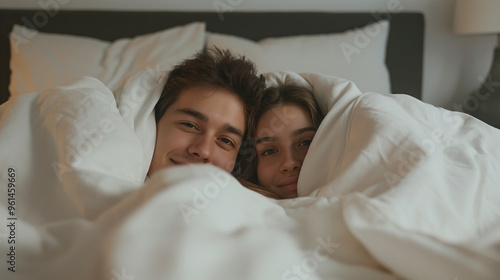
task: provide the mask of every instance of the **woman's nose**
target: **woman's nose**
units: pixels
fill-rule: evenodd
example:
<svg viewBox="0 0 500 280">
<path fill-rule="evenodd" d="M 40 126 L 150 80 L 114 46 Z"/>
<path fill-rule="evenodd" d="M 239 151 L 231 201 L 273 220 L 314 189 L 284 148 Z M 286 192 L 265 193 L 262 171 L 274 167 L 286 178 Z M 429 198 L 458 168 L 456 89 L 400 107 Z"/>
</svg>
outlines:
<svg viewBox="0 0 500 280">
<path fill-rule="evenodd" d="M 282 172 L 294 172 L 300 169 L 302 162 L 293 152 L 294 151 L 284 151 L 282 155 L 282 160 L 280 168 L 281 173 Z"/>
</svg>

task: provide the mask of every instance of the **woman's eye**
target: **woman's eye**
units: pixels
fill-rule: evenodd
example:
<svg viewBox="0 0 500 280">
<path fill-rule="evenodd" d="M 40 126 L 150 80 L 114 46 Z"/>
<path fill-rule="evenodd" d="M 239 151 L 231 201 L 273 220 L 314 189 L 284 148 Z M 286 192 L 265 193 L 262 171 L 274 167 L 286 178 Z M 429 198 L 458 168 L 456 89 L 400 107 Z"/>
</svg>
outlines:
<svg viewBox="0 0 500 280">
<path fill-rule="evenodd" d="M 277 152 L 277 149 L 266 149 L 268 150 L 264 150 L 262 153 L 262 155 L 269 155 L 273 154 Z"/>
<path fill-rule="evenodd" d="M 313 140 L 303 140 L 305 141 L 301 141 L 299 144 L 299 146 L 310 146 L 310 145 L 312 141 Z"/>
</svg>

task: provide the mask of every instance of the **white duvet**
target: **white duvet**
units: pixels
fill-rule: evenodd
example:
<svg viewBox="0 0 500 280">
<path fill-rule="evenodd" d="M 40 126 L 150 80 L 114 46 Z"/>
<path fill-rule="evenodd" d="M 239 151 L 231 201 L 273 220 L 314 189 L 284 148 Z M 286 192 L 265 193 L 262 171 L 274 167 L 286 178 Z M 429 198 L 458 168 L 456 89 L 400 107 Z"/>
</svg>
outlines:
<svg viewBox="0 0 500 280">
<path fill-rule="evenodd" d="M 134 76 L 115 94 L 94 78 L 83 78 L 69 85 L 15 97 L 0 107 L 0 217 L 3 225 L 0 229 L 0 279 L 190 279 L 458 279 L 500 279 L 500 150 L 496 147 L 500 137 L 500 131 L 467 115 L 437 108 L 405 95 L 387 95 L 360 92 L 352 82 L 329 76 L 279 72 L 267 74 L 269 85 L 291 81 L 311 88 L 327 114 L 317 133 L 304 162 L 299 180 L 299 198 L 279 201 L 267 198 L 244 188 L 229 174 L 215 166 L 199 165 L 175 167 L 157 173 L 151 178 L 145 178 L 154 147 L 155 129 L 153 109 L 163 86 L 164 74 L 144 73 Z"/>
</svg>

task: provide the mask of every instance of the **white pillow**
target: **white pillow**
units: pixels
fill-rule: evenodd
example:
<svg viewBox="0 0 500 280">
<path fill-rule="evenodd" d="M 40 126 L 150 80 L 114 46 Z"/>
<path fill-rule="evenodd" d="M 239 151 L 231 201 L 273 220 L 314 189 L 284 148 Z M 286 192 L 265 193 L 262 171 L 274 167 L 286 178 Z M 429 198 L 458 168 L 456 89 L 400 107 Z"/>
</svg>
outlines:
<svg viewBox="0 0 500 280">
<path fill-rule="evenodd" d="M 274 38 L 266 38 L 258 42 L 230 35 L 213 33 L 207 33 L 207 47 L 216 46 L 223 48 L 227 48 L 244 55 L 255 62 L 260 73 L 279 71 L 289 71 L 299 73 L 319 73 L 344 78 L 352 81 L 364 92 L 390 93 L 390 78 L 385 62 L 385 56 L 389 27 L 389 22 L 385 20 L 370 24 L 362 28 L 341 33 L 294 36 Z"/>
<path fill-rule="evenodd" d="M 141 71 L 150 69 L 168 71 L 172 66 L 189 57 L 203 48 L 205 41 L 205 23 L 199 22 L 194 22 L 186 25 L 175 27 L 161 31 L 132 38 L 125 38 L 110 42 L 87 37 L 46 33 L 38 32 L 19 25 L 15 25 L 10 35 L 11 51 L 11 82 L 9 88 L 11 95 L 15 96 L 21 93 L 30 92 L 40 92 L 53 86 L 67 84 L 83 76 L 91 76 L 100 80 L 112 90 L 116 89 L 126 77 Z"/>
</svg>

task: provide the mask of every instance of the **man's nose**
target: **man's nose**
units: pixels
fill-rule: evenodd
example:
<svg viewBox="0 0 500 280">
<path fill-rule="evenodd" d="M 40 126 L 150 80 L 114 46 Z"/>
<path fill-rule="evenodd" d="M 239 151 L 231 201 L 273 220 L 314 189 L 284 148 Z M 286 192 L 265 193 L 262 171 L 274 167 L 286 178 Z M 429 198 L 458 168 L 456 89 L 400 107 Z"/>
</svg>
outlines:
<svg viewBox="0 0 500 280">
<path fill-rule="evenodd" d="M 213 149 L 214 141 L 212 141 L 213 137 L 211 137 L 208 135 L 198 135 L 191 145 L 189 145 L 188 150 L 189 154 L 198 159 L 202 162 L 205 163 L 210 163 L 212 160 Z"/>
</svg>

